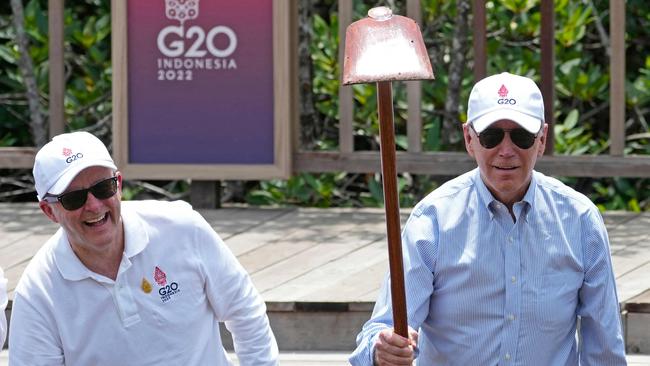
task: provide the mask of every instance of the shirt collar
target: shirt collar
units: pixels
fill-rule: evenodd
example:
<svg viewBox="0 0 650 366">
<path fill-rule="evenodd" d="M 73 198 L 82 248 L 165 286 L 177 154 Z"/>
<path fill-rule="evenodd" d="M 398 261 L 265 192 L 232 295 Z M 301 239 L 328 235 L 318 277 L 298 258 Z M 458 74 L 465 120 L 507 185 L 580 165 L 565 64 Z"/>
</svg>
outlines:
<svg viewBox="0 0 650 366">
<path fill-rule="evenodd" d="M 56 245 L 54 249 L 54 260 L 60 273 L 66 280 L 75 281 L 79 281 L 88 278 L 92 278 L 100 282 L 109 282 L 107 278 L 89 270 L 80 260 L 73 251 L 69 243 L 68 237 L 63 229 L 60 227 L 55 235 Z M 124 259 L 131 258 L 140 253 L 147 247 L 149 239 L 142 219 L 123 204 L 122 209 L 122 221 L 124 229 L 125 245 L 121 266 L 129 262 Z"/>
<path fill-rule="evenodd" d="M 492 220 L 493 214 L 490 208 L 491 203 L 496 200 L 491 193 L 485 184 L 481 177 L 479 168 L 475 168 L 473 177 L 474 183 L 477 188 L 479 198 L 482 204 L 489 213 Z"/>
<path fill-rule="evenodd" d="M 494 205 L 493 202 L 498 202 L 491 193 L 485 184 L 481 177 L 479 168 L 476 167 L 473 178 L 478 191 L 479 198 L 482 204 L 489 213 L 492 220 L 494 214 L 491 209 L 491 205 Z M 531 181 L 527 190 L 524 196 L 520 202 L 524 202 L 524 206 L 520 213 L 517 213 L 519 217 L 527 221 L 527 216 L 534 204 L 535 193 L 537 184 L 536 172 L 533 169 L 531 176 Z"/>
<path fill-rule="evenodd" d="M 141 217 L 135 212 L 131 208 L 129 204 L 122 204 L 122 213 L 123 223 L 125 230 L 125 248 L 124 253 L 127 258 L 131 258 L 143 251 L 147 247 L 149 240 L 148 233 L 145 226 L 145 223 Z"/>
</svg>

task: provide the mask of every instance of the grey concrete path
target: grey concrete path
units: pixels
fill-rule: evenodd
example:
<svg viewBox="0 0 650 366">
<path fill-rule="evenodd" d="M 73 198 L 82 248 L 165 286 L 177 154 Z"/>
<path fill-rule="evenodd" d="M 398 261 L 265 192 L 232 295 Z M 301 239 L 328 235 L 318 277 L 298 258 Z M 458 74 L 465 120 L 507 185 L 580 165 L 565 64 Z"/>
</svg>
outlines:
<svg viewBox="0 0 650 366">
<path fill-rule="evenodd" d="M 304 352 L 300 353 L 281 353 L 280 358 L 280 366 L 327 366 L 350 365 L 347 361 L 347 353 L 333 352 Z M 628 366 L 650 366 L 650 355 L 632 355 L 627 357 Z M 8 366 L 8 351 L 6 350 L 0 352 L 0 366 Z"/>
</svg>

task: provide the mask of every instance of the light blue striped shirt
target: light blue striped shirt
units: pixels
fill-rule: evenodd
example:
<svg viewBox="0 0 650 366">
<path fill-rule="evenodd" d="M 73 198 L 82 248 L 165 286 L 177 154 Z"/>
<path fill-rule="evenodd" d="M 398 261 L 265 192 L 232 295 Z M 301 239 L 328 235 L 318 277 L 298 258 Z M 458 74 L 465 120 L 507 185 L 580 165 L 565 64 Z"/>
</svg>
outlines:
<svg viewBox="0 0 650 366">
<path fill-rule="evenodd" d="M 409 326 L 419 330 L 417 365 L 519 365 L 523 366 L 588 365 L 625 365 L 624 344 L 621 331 L 618 303 L 607 234 L 599 211 L 588 198 L 552 178 L 536 172 L 522 201 L 514 204 L 515 222 L 505 206 L 493 198 L 476 169 L 447 182 L 415 206 L 402 232 L 408 318 Z M 385 280 L 371 318 L 357 337 L 358 346 L 349 359 L 353 365 L 372 365 L 373 345 L 379 332 L 393 323 L 389 283 Z M 581 318 L 579 346 L 576 338 L 577 317 Z"/>
</svg>

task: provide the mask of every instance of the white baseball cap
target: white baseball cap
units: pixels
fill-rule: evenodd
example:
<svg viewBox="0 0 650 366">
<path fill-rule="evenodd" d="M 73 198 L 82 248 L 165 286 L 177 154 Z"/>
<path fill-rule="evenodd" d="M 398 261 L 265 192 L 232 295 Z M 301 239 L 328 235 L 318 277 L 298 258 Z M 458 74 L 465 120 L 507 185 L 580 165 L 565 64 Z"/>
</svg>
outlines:
<svg viewBox="0 0 650 366">
<path fill-rule="evenodd" d="M 540 131 L 544 120 L 544 105 L 542 95 L 540 90 L 532 79 L 504 72 L 484 78 L 475 84 L 471 91 L 468 103 L 468 123 L 471 123 L 476 132 L 480 133 L 493 123 L 504 119 L 513 121 L 531 133 L 536 133 Z"/>
<path fill-rule="evenodd" d="M 72 132 L 56 136 L 40 149 L 36 155 L 33 172 L 38 200 L 42 200 L 46 194 L 58 195 L 65 191 L 74 178 L 84 169 L 94 166 L 100 166 L 118 170 L 104 144 L 95 136 L 87 132 Z"/>
</svg>

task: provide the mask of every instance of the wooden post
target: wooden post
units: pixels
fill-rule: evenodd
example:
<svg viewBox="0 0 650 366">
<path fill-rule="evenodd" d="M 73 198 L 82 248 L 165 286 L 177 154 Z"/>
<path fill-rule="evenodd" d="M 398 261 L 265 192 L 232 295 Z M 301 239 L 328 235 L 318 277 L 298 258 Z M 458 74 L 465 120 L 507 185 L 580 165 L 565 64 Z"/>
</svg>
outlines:
<svg viewBox="0 0 650 366">
<path fill-rule="evenodd" d="M 64 107 L 65 84 L 64 75 L 64 0 L 48 0 L 49 60 L 49 131 L 50 137 L 63 133 L 65 124 Z"/>
<path fill-rule="evenodd" d="M 474 48 L 474 79 L 476 83 L 487 76 L 487 47 L 486 12 L 485 1 L 481 0 L 474 0 L 473 5 L 473 26 Z"/>
<path fill-rule="evenodd" d="M 209 209 L 220 208 L 221 206 L 221 181 L 210 181 L 192 180 L 190 188 L 190 203 L 195 208 Z"/>
<path fill-rule="evenodd" d="M 421 81 L 406 81 L 407 93 L 407 104 L 408 108 L 407 121 L 407 129 L 408 151 L 415 153 L 422 151 L 422 128 L 421 105 L 421 96 L 422 94 Z M 421 25 L 421 4 L 420 0 L 407 0 L 407 16 L 415 21 L 419 25 Z"/>
<path fill-rule="evenodd" d="M 610 1 L 610 105 L 610 155 L 615 156 L 623 156 L 625 143 L 625 34 L 625 1 Z"/>
<path fill-rule="evenodd" d="M 541 90 L 544 100 L 545 122 L 549 125 L 546 140 L 545 155 L 553 155 L 554 147 L 554 119 L 553 115 L 554 95 L 554 77 L 555 73 L 554 66 L 554 48 L 555 44 L 554 35 L 554 9 L 553 0 L 542 0 L 541 5 L 541 84 Z"/>
<path fill-rule="evenodd" d="M 352 86 L 339 85 L 339 151 L 342 153 L 351 153 L 354 149 L 353 126 L 353 93 Z M 339 64 L 341 67 L 344 63 L 345 34 L 347 26 L 351 23 L 353 10 L 352 0 L 339 0 L 338 4 L 339 18 Z"/>
</svg>

